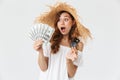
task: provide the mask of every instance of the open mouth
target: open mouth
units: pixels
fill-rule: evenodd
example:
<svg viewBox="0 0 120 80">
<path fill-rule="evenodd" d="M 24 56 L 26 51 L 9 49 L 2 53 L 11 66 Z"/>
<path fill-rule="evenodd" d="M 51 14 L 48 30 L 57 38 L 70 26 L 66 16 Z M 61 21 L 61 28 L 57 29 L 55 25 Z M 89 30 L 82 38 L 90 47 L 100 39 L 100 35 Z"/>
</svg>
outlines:
<svg viewBox="0 0 120 80">
<path fill-rule="evenodd" d="M 61 27 L 61 30 L 64 31 L 65 31 L 65 27 Z"/>
</svg>

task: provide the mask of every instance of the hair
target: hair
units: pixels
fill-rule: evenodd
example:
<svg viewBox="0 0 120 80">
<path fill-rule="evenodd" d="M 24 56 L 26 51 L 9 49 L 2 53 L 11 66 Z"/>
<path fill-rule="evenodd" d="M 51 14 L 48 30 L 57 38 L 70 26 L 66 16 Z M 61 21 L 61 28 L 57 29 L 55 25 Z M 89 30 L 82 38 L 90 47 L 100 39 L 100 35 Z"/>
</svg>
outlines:
<svg viewBox="0 0 120 80">
<path fill-rule="evenodd" d="M 51 43 L 51 53 L 55 54 L 56 53 L 59 51 L 60 43 L 63 37 L 63 36 L 59 30 L 57 26 L 57 24 L 59 20 L 60 15 L 63 13 L 68 13 L 73 21 L 75 21 L 75 23 L 71 28 L 70 32 L 69 33 L 69 38 L 70 42 L 73 41 L 74 38 L 77 38 L 81 36 L 78 30 L 79 30 L 77 27 L 77 26 L 76 22 L 74 18 L 69 12 L 65 11 L 62 11 L 58 12 L 55 16 L 56 19 L 55 20 L 54 26 L 55 30 L 52 37 L 50 41 Z"/>
</svg>

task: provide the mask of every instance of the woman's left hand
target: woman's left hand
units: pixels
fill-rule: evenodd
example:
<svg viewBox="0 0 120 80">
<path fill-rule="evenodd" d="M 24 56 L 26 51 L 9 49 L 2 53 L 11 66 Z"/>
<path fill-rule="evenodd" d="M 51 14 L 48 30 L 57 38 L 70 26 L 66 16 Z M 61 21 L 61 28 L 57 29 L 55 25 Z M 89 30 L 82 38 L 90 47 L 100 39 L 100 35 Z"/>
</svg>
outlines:
<svg viewBox="0 0 120 80">
<path fill-rule="evenodd" d="M 66 58 L 66 59 L 71 60 L 73 61 L 77 59 L 77 49 L 74 47 L 72 47 L 70 51 L 70 52 L 67 53 Z"/>
</svg>

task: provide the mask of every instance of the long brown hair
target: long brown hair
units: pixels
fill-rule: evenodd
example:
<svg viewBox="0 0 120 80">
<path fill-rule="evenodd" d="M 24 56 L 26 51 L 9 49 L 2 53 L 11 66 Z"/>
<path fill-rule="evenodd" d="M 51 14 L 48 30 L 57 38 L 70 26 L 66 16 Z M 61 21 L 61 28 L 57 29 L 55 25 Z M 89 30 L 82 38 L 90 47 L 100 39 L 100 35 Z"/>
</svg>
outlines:
<svg viewBox="0 0 120 80">
<path fill-rule="evenodd" d="M 57 22 L 59 21 L 59 18 L 62 13 L 68 13 L 70 16 L 72 20 L 76 22 L 74 18 L 69 12 L 65 11 L 61 11 L 56 14 L 58 15 L 55 15 L 55 19 L 56 17 L 54 25 L 55 31 L 53 34 L 53 35 L 50 41 L 51 43 L 51 53 L 55 54 L 56 53 L 59 51 L 60 43 L 63 37 L 63 36 L 60 32 L 57 26 Z M 69 31 L 69 38 L 70 42 L 75 38 L 77 38 L 81 36 L 78 30 L 76 23 L 71 27 L 70 33 Z"/>
</svg>

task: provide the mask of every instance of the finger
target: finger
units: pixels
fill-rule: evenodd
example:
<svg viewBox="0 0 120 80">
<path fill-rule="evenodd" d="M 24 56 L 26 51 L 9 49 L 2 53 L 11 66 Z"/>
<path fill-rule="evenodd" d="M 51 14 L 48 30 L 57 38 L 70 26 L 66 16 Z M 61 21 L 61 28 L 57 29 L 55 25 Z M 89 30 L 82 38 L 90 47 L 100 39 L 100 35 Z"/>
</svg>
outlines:
<svg viewBox="0 0 120 80">
<path fill-rule="evenodd" d="M 71 58 L 72 61 L 74 61 L 74 58 Z"/>
<path fill-rule="evenodd" d="M 72 53 L 71 52 L 67 54 L 66 57 L 66 58 L 71 59 L 72 59 Z"/>
<path fill-rule="evenodd" d="M 35 45 L 38 46 L 42 45 L 43 43 L 43 41 L 41 40 L 37 40 L 36 42 L 35 40 Z"/>
<path fill-rule="evenodd" d="M 76 47 L 73 47 L 73 50 L 76 51 L 77 51 Z"/>
<path fill-rule="evenodd" d="M 39 47 L 35 46 L 33 47 L 35 48 L 33 49 L 38 50 Z"/>
<path fill-rule="evenodd" d="M 72 53 L 74 53 L 74 47 L 72 47 L 71 50 Z"/>
<path fill-rule="evenodd" d="M 78 56 L 74 53 L 70 55 L 72 55 L 72 57 L 76 58 Z"/>
<path fill-rule="evenodd" d="M 77 58 L 78 57 L 72 57 L 72 61 L 75 61 Z"/>
<path fill-rule="evenodd" d="M 76 47 L 72 48 L 74 49 L 74 53 L 77 54 L 78 53 L 78 49 L 77 51 Z"/>
<path fill-rule="evenodd" d="M 66 58 L 71 60 L 74 61 L 77 57 L 78 56 L 74 53 L 75 54 L 71 53 L 68 53 L 66 56 Z"/>
<path fill-rule="evenodd" d="M 37 43 L 36 42 L 33 46 L 35 50 L 37 50 L 42 47 L 42 44 Z"/>
<path fill-rule="evenodd" d="M 74 54 L 75 52 L 74 48 L 71 49 L 71 54 Z"/>
</svg>

